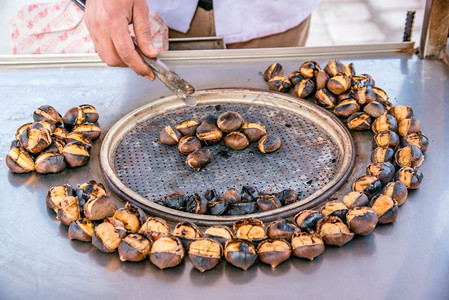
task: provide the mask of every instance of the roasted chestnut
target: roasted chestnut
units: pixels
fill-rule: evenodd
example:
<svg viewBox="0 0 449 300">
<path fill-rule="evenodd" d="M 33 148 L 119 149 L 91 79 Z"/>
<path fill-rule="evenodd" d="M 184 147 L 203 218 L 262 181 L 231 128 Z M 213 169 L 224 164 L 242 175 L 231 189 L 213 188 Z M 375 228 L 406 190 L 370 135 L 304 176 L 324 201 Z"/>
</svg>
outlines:
<svg viewBox="0 0 449 300">
<path fill-rule="evenodd" d="M 41 120 L 46 120 L 54 124 L 58 124 L 62 123 L 62 118 L 60 114 L 56 111 L 56 109 L 49 105 L 43 105 L 34 111 L 33 116 L 33 120 L 36 122 L 43 121 Z"/>
<path fill-rule="evenodd" d="M 346 215 L 348 211 L 347 207 L 343 202 L 339 201 L 330 201 L 325 203 L 321 210 L 321 214 L 325 217 L 330 216 L 334 216 L 339 217 L 344 223 L 346 220 Z"/>
<path fill-rule="evenodd" d="M 89 219 L 85 218 L 81 218 L 72 222 L 69 227 L 68 232 L 68 236 L 70 240 L 76 240 L 84 242 L 91 242 L 94 229 L 94 225 L 93 224 Z"/>
<path fill-rule="evenodd" d="M 183 245 L 184 245 L 185 249 L 189 249 L 189 247 L 192 241 L 203 236 L 202 232 L 200 230 L 195 224 L 188 222 L 179 222 L 175 227 L 172 233 L 172 235 L 177 237 L 181 240 Z"/>
<path fill-rule="evenodd" d="M 208 149 L 201 149 L 193 152 L 188 155 L 186 161 L 187 165 L 192 168 L 198 171 L 199 171 L 206 165 L 211 162 L 212 152 Z"/>
<path fill-rule="evenodd" d="M 249 144 L 249 141 L 245 134 L 242 133 L 237 131 L 233 131 L 235 132 L 231 132 L 224 138 L 224 142 L 227 147 L 236 150 L 242 150 L 246 148 Z"/>
<path fill-rule="evenodd" d="M 31 172 L 35 170 L 35 163 L 33 158 L 23 147 L 13 146 L 8 153 L 5 160 L 7 166 L 11 172 L 16 173 L 26 173 Z"/>
<path fill-rule="evenodd" d="M 327 89 L 331 92 L 336 95 L 339 95 L 345 92 L 349 89 L 351 85 L 351 81 L 348 76 L 342 75 L 337 75 L 330 78 L 327 83 Z"/>
<path fill-rule="evenodd" d="M 324 88 L 319 90 L 315 93 L 315 97 L 318 105 L 327 109 L 331 109 L 335 107 L 336 103 L 336 98 L 328 89 Z"/>
<path fill-rule="evenodd" d="M 72 130 L 74 126 L 83 124 L 86 120 L 86 116 L 82 108 L 80 107 L 73 107 L 66 112 L 63 117 L 63 124 L 65 128 L 69 131 L 73 131 Z"/>
<path fill-rule="evenodd" d="M 230 204 L 230 208 L 229 209 L 228 214 L 234 216 L 239 215 L 243 215 L 255 213 L 259 210 L 258 209 L 256 203 L 256 202 L 241 201 L 239 202 L 235 202 Z"/>
<path fill-rule="evenodd" d="M 92 197 L 100 198 L 100 197 L 108 194 L 103 184 L 99 183 L 94 180 L 91 180 L 77 186 L 76 190 L 76 194 L 79 200 L 79 202 L 85 202 L 91 198 Z"/>
<path fill-rule="evenodd" d="M 299 72 L 306 78 L 314 78 L 319 70 L 321 70 L 321 68 L 319 64 L 315 61 L 305 61 L 299 68 Z"/>
<path fill-rule="evenodd" d="M 257 243 L 267 238 L 265 231 L 265 227 L 263 222 L 259 220 L 253 219 L 242 219 L 234 222 L 233 227 L 237 239 L 242 239 L 247 240 L 254 243 Z"/>
<path fill-rule="evenodd" d="M 81 108 L 85 115 L 85 121 L 90 123 L 94 123 L 98 121 L 99 117 L 99 115 L 95 107 L 91 105 L 87 104 L 83 104 L 78 106 Z"/>
<path fill-rule="evenodd" d="M 364 194 L 365 193 L 352 191 L 347 194 L 343 197 L 342 202 L 350 209 L 354 209 L 355 207 L 359 207 L 366 206 L 369 204 L 369 200 L 367 196 Z"/>
<path fill-rule="evenodd" d="M 121 208 L 115 211 L 113 215 L 113 218 L 120 221 L 124 224 L 124 228 L 128 231 L 126 232 L 135 233 L 139 230 L 141 223 L 138 212 L 135 210 L 127 203 L 128 204 L 124 207 L 126 208 Z"/>
<path fill-rule="evenodd" d="M 382 194 L 387 196 L 397 201 L 399 206 L 403 204 L 406 200 L 408 195 L 408 191 L 406 186 L 401 182 L 400 181 L 396 181 L 394 182 L 389 182 L 384 188 L 382 192 Z"/>
<path fill-rule="evenodd" d="M 376 101 L 376 95 L 373 89 L 373 87 L 369 86 L 365 87 L 363 87 L 353 90 L 352 97 L 361 105 L 369 104 L 371 102 Z"/>
<path fill-rule="evenodd" d="M 374 118 L 378 118 L 383 115 L 387 113 L 386 108 L 383 104 L 376 101 L 373 101 L 365 105 L 363 111 L 368 114 L 372 117 Z"/>
<path fill-rule="evenodd" d="M 179 141 L 182 137 L 181 133 L 175 128 L 171 126 L 166 126 L 161 130 L 159 139 L 161 143 L 166 145 L 170 145 L 170 146 L 178 144 Z"/>
<path fill-rule="evenodd" d="M 376 176 L 381 182 L 384 185 L 391 181 L 393 178 L 395 174 L 396 170 L 393 164 L 389 162 L 377 162 L 379 163 L 374 163 L 368 164 L 366 171 L 367 175 L 369 175 Z"/>
<path fill-rule="evenodd" d="M 349 77 L 351 77 L 352 73 L 351 68 L 347 65 L 338 60 L 330 60 L 324 68 L 324 71 L 332 77 L 336 76 L 340 74 L 345 75 Z"/>
<path fill-rule="evenodd" d="M 378 217 L 378 223 L 382 224 L 386 224 L 390 223 L 395 222 L 398 214 L 398 202 L 389 197 L 385 195 L 380 194 L 373 198 L 370 203 L 370 207 L 375 211 Z"/>
<path fill-rule="evenodd" d="M 49 146 L 52 140 L 50 131 L 44 127 L 41 123 L 35 122 L 25 129 L 20 135 L 20 142 L 23 147 L 29 152 L 34 154 L 40 152 Z"/>
<path fill-rule="evenodd" d="M 429 145 L 428 138 L 421 133 L 422 132 L 416 132 L 418 133 L 413 133 L 409 134 L 402 139 L 401 142 L 402 146 L 406 146 L 413 145 L 417 146 L 422 152 L 426 152 L 428 148 Z"/>
<path fill-rule="evenodd" d="M 72 142 L 65 145 L 63 150 L 63 154 L 66 161 L 70 166 L 71 167 L 78 167 L 83 166 L 87 164 L 90 158 L 90 155 L 88 150 L 85 144 L 78 142 Z"/>
<path fill-rule="evenodd" d="M 271 239 L 284 239 L 290 241 L 293 234 L 301 230 L 292 222 L 285 220 L 277 220 L 267 225 L 267 236 Z"/>
<path fill-rule="evenodd" d="M 151 242 L 145 237 L 141 235 L 137 234 L 130 234 L 124 238 L 120 243 L 118 247 L 118 251 L 120 260 L 123 261 L 139 262 L 145 259 L 149 253 L 151 248 Z"/>
<path fill-rule="evenodd" d="M 296 216 L 295 214 L 294 220 L 296 224 L 300 229 L 302 231 L 306 232 L 310 230 L 316 230 L 316 227 L 317 223 L 323 216 L 320 212 L 313 210 L 302 210 L 304 211 L 300 211 Z"/>
<path fill-rule="evenodd" d="M 222 136 L 222 132 L 218 127 L 216 124 L 217 120 L 214 116 L 209 116 L 204 119 L 203 119 L 201 124 L 197 127 L 196 132 L 196 136 L 202 141 L 209 145 L 217 143 L 221 140 Z"/>
<path fill-rule="evenodd" d="M 26 129 L 30 127 L 32 123 L 28 123 L 21 125 L 16 131 L 15 135 L 15 139 L 19 141 L 20 141 L 20 138 L 22 134 Z"/>
<path fill-rule="evenodd" d="M 378 221 L 378 217 L 376 213 L 372 208 L 364 206 L 365 207 L 357 207 L 353 209 L 349 210 L 346 216 L 347 223 L 349 227 L 355 234 L 364 236 L 367 235 L 373 231 Z"/>
<path fill-rule="evenodd" d="M 289 74 L 288 78 L 292 85 L 295 86 L 302 80 L 305 78 L 299 71 L 294 71 Z"/>
<path fill-rule="evenodd" d="M 260 152 L 265 154 L 274 152 L 280 148 L 281 146 L 281 141 L 279 137 L 275 135 L 271 134 L 261 137 L 258 143 L 258 148 Z"/>
<path fill-rule="evenodd" d="M 363 74 L 359 75 L 353 75 L 351 78 L 351 87 L 354 89 L 370 86 L 372 87 L 375 85 L 375 81 L 374 80 L 370 75 L 366 74 Z"/>
<path fill-rule="evenodd" d="M 223 253 L 223 249 L 221 244 L 215 240 L 206 238 L 199 238 L 191 243 L 188 251 L 188 255 L 190 260 L 195 268 L 201 272 L 207 271 L 215 267 L 220 261 Z"/>
<path fill-rule="evenodd" d="M 240 129 L 244 122 L 242 115 L 235 111 L 228 111 L 223 113 L 218 117 L 217 121 L 217 125 L 221 131 L 226 132 L 231 132 L 236 131 Z"/>
<path fill-rule="evenodd" d="M 290 258 L 291 254 L 291 247 L 287 240 L 281 239 L 268 239 L 260 242 L 257 248 L 258 257 L 263 263 L 268 264 L 273 268 L 277 267 L 280 264 Z"/>
<path fill-rule="evenodd" d="M 397 131 L 398 127 L 398 123 L 394 117 L 390 115 L 385 113 L 379 117 L 374 120 L 371 127 L 374 133 L 376 133 L 389 130 L 392 131 Z"/>
<path fill-rule="evenodd" d="M 377 194 L 381 191 L 382 185 L 381 181 L 376 176 L 366 175 L 358 178 L 353 181 L 352 188 L 353 191 L 361 192 L 365 193 L 368 197 L 369 198 L 371 198 Z"/>
<path fill-rule="evenodd" d="M 219 197 L 216 199 L 214 199 L 208 202 L 208 210 L 209 214 L 219 216 L 217 215 L 222 215 L 226 213 L 228 208 L 229 204 L 223 197 Z"/>
<path fill-rule="evenodd" d="M 56 212 L 57 212 L 59 205 L 66 197 L 70 196 L 74 196 L 74 191 L 71 185 L 67 184 L 62 185 L 64 186 L 58 186 L 50 188 L 45 199 L 45 202 L 48 208 L 52 209 Z"/>
<path fill-rule="evenodd" d="M 289 188 L 291 189 L 286 189 L 282 191 L 276 195 L 276 199 L 284 206 L 284 205 L 288 205 L 293 203 L 297 201 L 297 196 L 298 198 L 297 192 L 293 189 Z"/>
<path fill-rule="evenodd" d="M 330 77 L 329 76 L 324 70 L 319 70 L 316 74 L 315 80 L 316 82 L 316 89 L 319 90 L 326 88 L 327 84 L 328 81 Z"/>
<path fill-rule="evenodd" d="M 193 152 L 202 148 L 201 141 L 195 136 L 184 136 L 179 140 L 178 145 L 178 149 L 181 154 L 187 155 Z"/>
<path fill-rule="evenodd" d="M 250 143 L 251 142 L 255 142 L 259 140 L 262 136 L 266 135 L 266 129 L 264 125 L 260 123 L 254 122 L 247 122 L 242 125 L 241 130 L 247 137 Z"/>
<path fill-rule="evenodd" d="M 162 219 L 153 217 L 149 217 L 142 225 L 138 233 L 143 235 L 145 236 L 152 241 L 154 241 L 162 237 L 165 237 L 170 235 L 170 229 L 166 221 Z"/>
<path fill-rule="evenodd" d="M 311 79 L 305 78 L 303 79 L 295 85 L 294 92 L 299 98 L 306 98 L 312 94 L 315 89 L 315 85 L 313 81 Z"/>
<path fill-rule="evenodd" d="M 58 154 L 62 154 L 63 153 L 63 149 L 66 144 L 65 140 L 62 140 L 58 138 L 52 138 L 52 142 L 51 143 L 43 152 L 49 152 Z"/>
<path fill-rule="evenodd" d="M 65 141 L 68 134 L 68 131 L 63 127 L 56 127 L 54 131 L 51 136 L 53 140 L 56 138 L 60 139 Z"/>
<path fill-rule="evenodd" d="M 405 185 L 408 189 L 417 189 L 419 188 L 421 184 L 423 179 L 423 175 L 422 172 L 417 169 L 414 169 L 410 167 L 403 167 L 397 171 L 395 177 L 395 181 L 399 181 Z"/>
<path fill-rule="evenodd" d="M 80 218 L 80 210 L 77 198 L 73 196 L 67 196 L 59 203 L 57 209 L 56 214 L 57 212 L 57 219 L 63 224 L 67 226 L 68 226 L 74 221 Z"/>
<path fill-rule="evenodd" d="M 269 79 L 268 83 L 269 89 L 280 92 L 286 93 L 290 90 L 292 85 L 291 84 L 287 77 L 283 76 L 275 76 L 270 79 Z"/>
<path fill-rule="evenodd" d="M 394 156 L 395 152 L 392 148 L 386 147 L 376 147 L 378 148 L 374 149 L 372 153 L 370 158 L 372 163 L 381 162 L 394 162 Z"/>
<path fill-rule="evenodd" d="M 205 214 L 207 210 L 207 204 L 208 204 L 207 200 L 202 198 L 197 194 L 195 193 L 187 198 L 186 207 L 187 212 L 198 214 Z"/>
<path fill-rule="evenodd" d="M 399 123 L 398 128 L 398 133 L 402 136 L 404 137 L 412 133 L 416 133 L 421 131 L 421 125 L 420 121 L 412 117 L 404 119 Z"/>
<path fill-rule="evenodd" d="M 263 75 L 264 80 L 267 81 L 273 77 L 275 76 L 282 75 L 284 74 L 284 70 L 282 65 L 278 63 L 273 63 L 266 69 Z"/>
<path fill-rule="evenodd" d="M 396 150 L 399 145 L 400 141 L 399 137 L 396 132 L 389 130 L 387 131 L 381 131 L 375 134 L 373 140 L 374 143 L 376 147 L 389 147 Z"/>
<path fill-rule="evenodd" d="M 60 153 L 47 152 L 43 152 L 36 158 L 35 163 L 35 170 L 39 173 L 44 174 L 53 173 L 57 173 L 62 171 L 66 169 L 67 165 L 63 155 L 59 154 Z"/>
<path fill-rule="evenodd" d="M 222 196 L 228 203 L 232 203 L 241 201 L 241 196 L 237 189 L 233 188 L 230 188 L 224 192 Z"/>
<path fill-rule="evenodd" d="M 116 211 L 116 207 L 112 198 L 106 195 L 102 195 L 98 197 L 96 196 L 89 197 L 91 198 L 83 205 L 83 211 L 85 217 L 91 220 L 101 220 L 113 216 L 115 211 Z"/>
<path fill-rule="evenodd" d="M 369 129 L 372 121 L 370 116 L 366 113 L 362 112 L 357 112 L 348 117 L 347 124 L 347 125 L 349 129 L 359 131 L 361 131 Z"/>
<path fill-rule="evenodd" d="M 242 269 L 246 271 L 250 267 L 256 262 L 257 257 L 256 250 L 253 244 L 246 240 L 238 239 L 234 239 L 229 241 L 225 243 L 224 255 L 227 261 L 234 266 Z"/>
<path fill-rule="evenodd" d="M 360 106 L 358 104 L 356 100 L 350 98 L 342 101 L 334 108 L 334 114 L 340 117 L 348 117 L 352 115 L 360 110 Z"/>
<path fill-rule="evenodd" d="M 101 129 L 98 125 L 91 123 L 85 123 L 83 124 L 77 125 L 73 128 L 73 132 L 78 133 L 82 133 L 92 141 L 95 141 L 101 134 Z"/>
<path fill-rule="evenodd" d="M 294 256 L 311 260 L 320 255 L 324 252 L 325 248 L 323 240 L 320 236 L 313 231 L 307 232 L 297 232 L 292 236 L 291 243 L 293 254 Z"/>
<path fill-rule="evenodd" d="M 162 237 L 153 242 L 150 252 L 149 257 L 151 262 L 155 265 L 162 270 L 163 269 L 177 266 L 181 263 L 185 255 L 185 251 L 180 240 L 175 237 L 168 236 L 166 237 Z"/>
<path fill-rule="evenodd" d="M 224 247 L 225 243 L 230 240 L 234 239 L 234 235 L 232 231 L 229 227 L 225 226 L 214 225 L 216 226 L 211 226 L 206 229 L 204 233 L 204 237 L 206 238 L 213 239 L 217 241 Z"/>
<path fill-rule="evenodd" d="M 376 101 L 382 103 L 386 105 L 389 110 L 391 107 L 391 103 L 388 102 L 389 97 L 388 97 L 387 93 L 383 90 L 377 87 L 373 87 L 373 90 L 376 96 Z"/>
<path fill-rule="evenodd" d="M 200 125 L 199 121 L 196 119 L 188 119 L 177 124 L 175 127 L 182 135 L 186 136 L 190 136 L 195 135 L 197 127 Z"/>
<path fill-rule="evenodd" d="M 255 187 L 249 186 L 243 186 L 241 190 L 241 197 L 245 200 L 252 201 L 256 201 L 258 197 L 259 193 L 257 189 Z"/>
<path fill-rule="evenodd" d="M 85 147 L 89 152 L 92 147 L 92 143 L 90 139 L 85 135 L 82 133 L 72 132 L 67 135 L 66 140 L 67 143 L 76 142 L 80 143 L 85 145 Z"/>
<path fill-rule="evenodd" d="M 413 116 L 413 110 L 411 106 L 397 105 L 392 107 L 391 108 L 388 113 L 394 117 L 395 117 L 398 123 L 405 119 L 410 118 Z"/>
<path fill-rule="evenodd" d="M 395 161 L 398 166 L 403 167 L 408 167 L 417 168 L 421 166 L 424 160 L 424 156 L 418 146 L 410 145 L 412 146 L 406 146 L 396 151 L 395 156 Z M 37 169 L 37 164 L 36 167 Z"/>
<path fill-rule="evenodd" d="M 163 201 L 163 205 L 170 208 L 178 210 L 184 210 L 186 206 L 187 200 L 188 197 L 183 192 L 175 191 L 171 193 L 164 197 Z"/>
<path fill-rule="evenodd" d="M 43 121 L 36 122 L 40 124 L 50 132 L 50 134 L 54 134 L 52 133 L 56 130 L 56 126 L 55 124 L 51 122 L 46 120 L 41 120 Z"/>
<path fill-rule="evenodd" d="M 93 233 L 92 238 L 92 245 L 96 247 L 99 250 L 106 253 L 110 253 L 116 251 L 120 244 L 122 239 L 125 235 L 125 231 L 120 230 L 120 225 L 124 225 L 119 221 L 115 220 L 113 225 L 108 219 L 102 223 L 96 226 Z"/>
<path fill-rule="evenodd" d="M 256 201 L 257 206 L 260 211 L 265 211 L 272 210 L 278 208 L 282 206 L 281 202 L 276 198 L 276 194 L 264 194 L 260 193 Z"/>
<path fill-rule="evenodd" d="M 317 224 L 317 231 L 323 239 L 325 243 L 329 245 L 342 246 L 353 239 L 355 233 L 351 233 L 348 227 L 344 224 L 342 220 L 337 217 L 333 216 L 328 216 L 330 217 L 325 217 L 320 220 Z"/>
</svg>

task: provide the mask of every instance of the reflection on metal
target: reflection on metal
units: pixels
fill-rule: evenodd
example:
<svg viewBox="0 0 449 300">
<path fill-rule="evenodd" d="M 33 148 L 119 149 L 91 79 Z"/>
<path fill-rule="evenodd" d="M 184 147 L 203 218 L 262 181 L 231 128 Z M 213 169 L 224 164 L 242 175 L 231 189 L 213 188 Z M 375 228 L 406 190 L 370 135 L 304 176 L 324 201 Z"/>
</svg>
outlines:
<svg viewBox="0 0 449 300">
<path fill-rule="evenodd" d="M 447 44 L 449 28 L 449 1 L 445 0 L 427 0 L 426 5 L 421 39 L 419 52 L 419 56 L 423 58 L 436 59 L 444 59 L 446 55 L 446 62 L 447 60 L 447 54 L 445 50 Z"/>
<path fill-rule="evenodd" d="M 218 49 L 224 49 L 225 45 L 222 37 L 200 37 L 196 38 L 169 38 L 169 51 L 180 50 L 195 50 Z"/>
</svg>

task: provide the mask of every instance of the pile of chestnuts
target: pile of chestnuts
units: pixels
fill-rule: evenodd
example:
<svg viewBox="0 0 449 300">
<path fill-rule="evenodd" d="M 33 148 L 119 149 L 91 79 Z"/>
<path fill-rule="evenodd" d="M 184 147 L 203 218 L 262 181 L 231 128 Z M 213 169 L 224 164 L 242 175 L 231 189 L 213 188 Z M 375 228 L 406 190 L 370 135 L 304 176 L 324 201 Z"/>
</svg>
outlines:
<svg viewBox="0 0 449 300">
<path fill-rule="evenodd" d="M 218 216 L 227 215 L 235 216 L 256 213 L 276 209 L 296 202 L 298 198 L 297 192 L 293 189 L 286 189 L 278 193 L 267 193 L 258 191 L 255 187 L 249 186 L 243 186 L 240 192 L 235 188 L 230 188 L 220 195 L 216 190 L 208 190 L 201 196 L 196 193 L 189 195 L 179 191 L 172 192 L 159 201 L 154 202 L 169 208 L 196 214 L 205 214 Z"/>
<path fill-rule="evenodd" d="M 16 130 L 15 139 L 11 144 L 10 150 L 6 157 L 6 164 L 12 173 L 26 173 L 34 171 L 43 174 L 60 172 L 64 170 L 68 167 L 78 167 L 86 165 L 90 158 L 90 151 L 92 144 L 101 134 L 101 130 L 97 122 L 99 117 L 97 110 L 92 105 L 84 104 L 77 107 L 73 107 L 62 116 L 51 105 L 44 105 L 35 110 L 33 114 L 33 122 L 22 125 Z"/>
<path fill-rule="evenodd" d="M 227 111 L 217 117 L 210 115 L 204 118 L 200 122 L 196 119 L 191 119 L 183 121 L 173 126 L 167 126 L 162 129 L 160 133 L 160 143 L 171 146 L 177 145 L 178 149 L 180 153 L 187 156 L 186 160 L 186 164 L 190 167 L 198 171 L 210 162 L 212 157 L 212 150 L 203 147 L 219 143 L 223 139 L 226 146 L 231 149 L 238 150 L 242 150 L 249 146 L 250 142 L 258 142 L 257 147 L 261 153 L 265 154 L 274 152 L 281 147 L 281 140 L 277 135 L 271 134 L 267 134 L 265 126 L 258 122 L 246 122 L 240 113 L 233 111 Z"/>
</svg>

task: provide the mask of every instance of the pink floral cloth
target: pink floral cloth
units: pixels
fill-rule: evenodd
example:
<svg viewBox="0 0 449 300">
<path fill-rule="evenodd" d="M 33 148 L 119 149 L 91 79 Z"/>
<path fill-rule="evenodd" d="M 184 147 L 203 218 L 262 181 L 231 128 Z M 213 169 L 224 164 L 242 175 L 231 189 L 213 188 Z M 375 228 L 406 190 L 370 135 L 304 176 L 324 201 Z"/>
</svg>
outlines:
<svg viewBox="0 0 449 300">
<path fill-rule="evenodd" d="M 12 54 L 77 53 L 91 53 L 95 52 L 95 48 L 84 21 L 84 12 L 70 0 L 62 0 L 62 1 L 50 3 L 33 4 L 24 7 L 18 11 L 17 15 L 12 18 L 9 24 L 12 42 Z M 168 28 L 164 22 L 157 13 L 150 12 L 150 20 L 154 46 L 157 51 L 164 51 L 168 50 Z M 132 32 L 132 25 L 130 25 L 130 32 Z"/>
</svg>

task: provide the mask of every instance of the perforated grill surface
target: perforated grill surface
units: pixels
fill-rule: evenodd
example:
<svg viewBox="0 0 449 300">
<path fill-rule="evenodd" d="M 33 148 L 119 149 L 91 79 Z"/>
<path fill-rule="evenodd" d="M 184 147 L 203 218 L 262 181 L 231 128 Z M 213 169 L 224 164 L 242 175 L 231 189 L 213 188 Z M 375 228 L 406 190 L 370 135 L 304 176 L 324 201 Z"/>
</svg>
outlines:
<svg viewBox="0 0 449 300">
<path fill-rule="evenodd" d="M 277 192 L 287 188 L 293 188 L 298 191 L 299 199 L 303 199 L 317 191 L 332 179 L 339 165 L 340 151 L 326 133 L 312 123 L 286 110 L 258 105 L 207 105 L 173 111 L 157 116 L 138 125 L 127 134 L 117 147 L 114 159 L 115 172 L 121 181 L 132 190 L 151 201 L 162 199 L 164 195 L 177 190 L 190 194 L 195 192 L 201 194 L 212 187 L 221 193 L 232 186 L 239 189 L 244 185 L 251 185 L 265 192 Z M 176 146 L 167 146 L 159 143 L 159 132 L 165 125 L 174 125 L 182 121 L 193 117 L 199 119 L 211 114 L 217 116 L 228 110 L 234 110 L 242 114 L 246 121 L 258 121 L 265 125 L 268 133 L 276 134 L 281 138 L 282 146 L 278 151 L 270 154 L 263 154 L 258 151 L 256 143 L 251 143 L 249 147 L 240 151 L 227 148 L 222 140 L 219 144 L 207 147 L 213 152 L 212 162 L 199 172 L 188 167 L 185 162 L 186 156 L 180 154 Z"/>
</svg>

